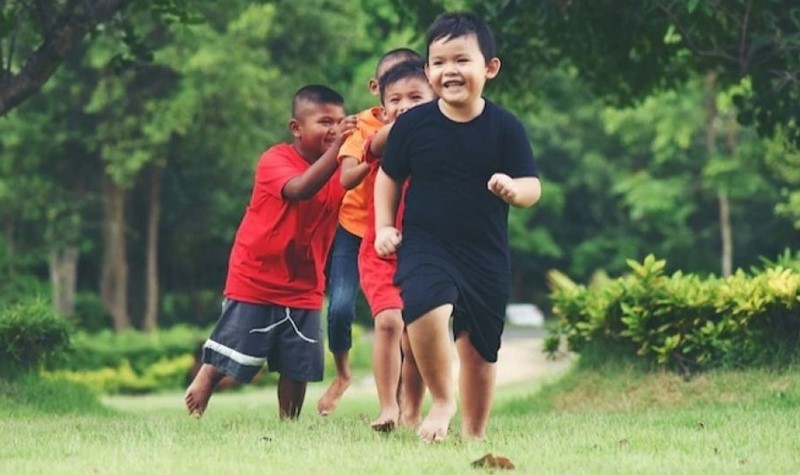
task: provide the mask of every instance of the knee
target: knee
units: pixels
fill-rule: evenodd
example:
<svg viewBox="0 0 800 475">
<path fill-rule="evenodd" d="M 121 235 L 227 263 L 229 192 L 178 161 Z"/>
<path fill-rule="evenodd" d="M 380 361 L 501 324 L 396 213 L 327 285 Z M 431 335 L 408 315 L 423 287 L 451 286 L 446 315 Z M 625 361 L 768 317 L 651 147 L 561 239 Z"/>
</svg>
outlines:
<svg viewBox="0 0 800 475">
<path fill-rule="evenodd" d="M 387 337 L 397 338 L 399 342 L 403 334 L 404 326 L 402 319 L 399 315 L 394 315 L 394 313 L 383 313 L 383 312 L 376 316 L 375 323 L 375 332 L 383 335 Z"/>
</svg>

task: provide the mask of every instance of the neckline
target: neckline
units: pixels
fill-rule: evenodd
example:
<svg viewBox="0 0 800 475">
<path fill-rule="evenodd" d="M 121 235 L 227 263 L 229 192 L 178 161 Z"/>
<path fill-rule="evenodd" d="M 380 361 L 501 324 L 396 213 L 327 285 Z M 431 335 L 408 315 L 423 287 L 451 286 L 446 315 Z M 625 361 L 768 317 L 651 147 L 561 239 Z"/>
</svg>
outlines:
<svg viewBox="0 0 800 475">
<path fill-rule="evenodd" d="M 480 119 L 486 112 L 489 107 L 490 101 L 482 96 L 480 97 L 483 101 L 483 106 L 481 110 L 477 115 L 466 121 L 462 121 L 456 120 L 446 115 L 441 106 L 442 99 L 434 100 L 434 104 L 439 114 L 446 120 L 451 123 L 456 124 L 465 125 L 473 123 Z"/>
</svg>

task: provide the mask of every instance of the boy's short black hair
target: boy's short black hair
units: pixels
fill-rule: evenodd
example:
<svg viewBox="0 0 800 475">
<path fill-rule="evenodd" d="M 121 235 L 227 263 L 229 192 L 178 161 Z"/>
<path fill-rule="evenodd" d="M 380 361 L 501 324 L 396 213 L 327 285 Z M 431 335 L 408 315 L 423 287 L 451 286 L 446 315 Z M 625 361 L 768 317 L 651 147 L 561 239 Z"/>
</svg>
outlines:
<svg viewBox="0 0 800 475">
<path fill-rule="evenodd" d="M 439 15 L 429 27 L 426 34 L 426 54 L 430 56 L 430 44 L 441 39 L 453 39 L 474 34 L 476 36 L 479 47 L 487 63 L 496 56 L 496 49 L 494 37 L 489 27 L 482 18 L 473 13 L 467 12 L 447 12 Z"/>
<path fill-rule="evenodd" d="M 409 61 L 417 60 L 418 61 L 424 61 L 421 55 L 412 49 L 404 47 L 400 47 L 389 51 L 383 54 L 377 63 L 375 72 L 377 81 L 380 83 L 380 77 L 378 77 L 378 72 L 385 63 L 390 60 Z"/>
<path fill-rule="evenodd" d="M 319 105 L 327 104 L 344 105 L 344 99 L 339 93 L 328 87 L 323 85 L 306 85 L 297 90 L 293 97 L 292 106 L 292 117 L 296 117 L 300 102 L 307 101 Z"/>
<path fill-rule="evenodd" d="M 424 67 L 424 62 L 420 59 L 412 59 L 397 64 L 393 66 L 388 70 L 378 79 L 381 103 L 383 103 L 386 88 L 395 83 L 404 79 L 411 78 L 417 78 L 426 83 L 428 82 Z"/>
</svg>

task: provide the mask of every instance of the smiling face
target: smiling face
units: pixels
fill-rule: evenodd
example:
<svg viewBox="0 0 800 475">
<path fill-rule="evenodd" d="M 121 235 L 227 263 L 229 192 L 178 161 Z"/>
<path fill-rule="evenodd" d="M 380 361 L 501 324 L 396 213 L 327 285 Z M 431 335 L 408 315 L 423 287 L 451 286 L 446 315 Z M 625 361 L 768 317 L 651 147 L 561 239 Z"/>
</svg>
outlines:
<svg viewBox="0 0 800 475">
<path fill-rule="evenodd" d="M 448 105 L 455 108 L 466 108 L 471 107 L 480 101 L 484 86 L 487 80 L 495 77 L 499 71 L 500 63 L 496 57 L 491 58 L 487 61 L 482 54 L 476 34 L 468 34 L 457 37 L 443 37 L 432 42 L 428 49 L 428 61 L 426 65 L 426 74 L 435 93 Z"/>
<path fill-rule="evenodd" d="M 290 129 L 294 138 L 294 146 L 307 161 L 314 162 L 334 143 L 336 138 L 335 127 L 345 116 L 343 105 L 325 103 L 321 104 L 307 100 L 303 100 L 298 103 L 294 118 L 290 122 Z"/>
<path fill-rule="evenodd" d="M 390 123 L 395 121 L 398 116 L 407 110 L 417 105 L 431 101 L 435 97 L 430 85 L 424 78 L 417 76 L 410 76 L 398 80 L 385 86 L 382 100 L 384 117 L 385 122 Z"/>
</svg>

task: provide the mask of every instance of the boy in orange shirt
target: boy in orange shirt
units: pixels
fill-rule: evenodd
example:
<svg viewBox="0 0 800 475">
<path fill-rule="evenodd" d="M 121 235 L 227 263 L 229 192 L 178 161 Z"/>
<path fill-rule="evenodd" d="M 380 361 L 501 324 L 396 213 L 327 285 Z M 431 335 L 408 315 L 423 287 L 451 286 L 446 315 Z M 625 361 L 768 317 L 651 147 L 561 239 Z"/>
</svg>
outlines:
<svg viewBox="0 0 800 475">
<path fill-rule="evenodd" d="M 328 415 L 333 411 L 351 382 L 352 374 L 349 363 L 349 352 L 352 345 L 351 329 L 355 314 L 356 299 L 359 287 L 358 262 L 358 253 L 368 219 L 368 206 L 372 199 L 374 175 L 370 176 L 370 167 L 362 158 L 365 142 L 385 124 L 381 108 L 377 106 L 363 111 L 357 115 L 357 128 L 343 144 L 337 158 L 341 165 L 342 174 L 349 177 L 341 182 L 347 190 L 339 212 L 339 221 L 328 263 L 328 344 L 333 357 L 336 374 L 334 380 L 318 402 L 317 408 L 321 415 Z M 374 96 L 379 94 L 379 78 L 394 65 L 410 59 L 422 60 L 416 52 L 407 48 L 398 48 L 385 53 L 378 61 L 374 77 L 369 81 L 369 89 Z"/>
</svg>

